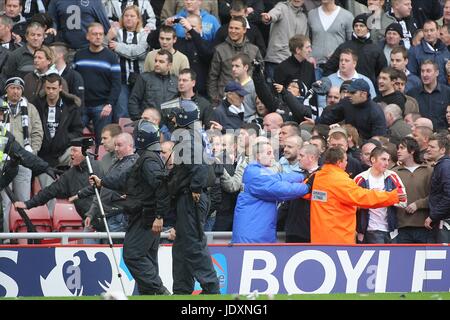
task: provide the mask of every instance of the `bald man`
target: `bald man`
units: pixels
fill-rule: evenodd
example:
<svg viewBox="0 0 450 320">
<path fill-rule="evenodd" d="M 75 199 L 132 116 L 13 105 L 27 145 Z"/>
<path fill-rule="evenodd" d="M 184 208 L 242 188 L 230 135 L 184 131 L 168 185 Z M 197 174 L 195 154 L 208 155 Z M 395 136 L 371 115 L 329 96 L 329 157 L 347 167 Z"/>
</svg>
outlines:
<svg viewBox="0 0 450 320">
<path fill-rule="evenodd" d="M 412 130 L 413 134 L 415 132 L 417 127 L 426 127 L 432 130 L 433 132 L 433 124 L 431 119 L 422 117 L 415 120 L 412 126 Z"/>
<path fill-rule="evenodd" d="M 105 175 L 105 181 L 119 177 L 126 179 L 126 175 L 139 157 L 134 152 L 134 140 L 131 134 L 125 132 L 117 135 L 114 139 L 114 148 L 117 159 L 112 165 Z M 108 226 L 110 232 L 126 232 L 128 224 L 128 218 L 120 205 L 120 202 L 111 203 L 111 199 L 119 199 L 121 192 L 115 191 L 104 187 L 100 189 L 100 194 Z M 99 208 L 97 199 L 95 199 L 86 215 L 85 221 L 85 231 L 90 231 L 94 228 L 97 232 L 105 230 L 104 225 Z M 89 244 L 100 243 L 96 240 L 87 239 L 84 243 Z M 114 240 L 114 243 L 123 243 L 122 239 L 118 240 Z"/>
<path fill-rule="evenodd" d="M 266 115 L 263 120 L 263 126 L 265 131 L 267 132 L 271 132 L 272 130 L 279 131 L 280 128 L 283 123 L 283 119 L 281 115 L 275 112 Z"/>
</svg>

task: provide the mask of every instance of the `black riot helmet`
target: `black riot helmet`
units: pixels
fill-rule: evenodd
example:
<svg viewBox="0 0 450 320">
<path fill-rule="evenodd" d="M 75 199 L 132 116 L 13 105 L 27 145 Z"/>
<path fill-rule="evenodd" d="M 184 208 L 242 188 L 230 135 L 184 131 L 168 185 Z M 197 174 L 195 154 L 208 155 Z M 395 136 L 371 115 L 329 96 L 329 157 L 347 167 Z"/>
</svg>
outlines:
<svg viewBox="0 0 450 320">
<path fill-rule="evenodd" d="M 135 146 L 137 150 L 142 150 L 146 149 L 150 146 L 160 143 L 160 134 L 159 127 L 153 123 L 143 119 L 140 119 L 134 129 Z"/>
<path fill-rule="evenodd" d="M 200 116 L 200 112 L 199 108 L 196 103 L 190 100 L 186 100 L 182 99 L 180 103 L 180 108 L 178 108 L 175 112 L 174 111 L 176 120 L 177 126 L 181 127 L 185 127 L 189 125 L 198 120 L 199 120 Z"/>
</svg>

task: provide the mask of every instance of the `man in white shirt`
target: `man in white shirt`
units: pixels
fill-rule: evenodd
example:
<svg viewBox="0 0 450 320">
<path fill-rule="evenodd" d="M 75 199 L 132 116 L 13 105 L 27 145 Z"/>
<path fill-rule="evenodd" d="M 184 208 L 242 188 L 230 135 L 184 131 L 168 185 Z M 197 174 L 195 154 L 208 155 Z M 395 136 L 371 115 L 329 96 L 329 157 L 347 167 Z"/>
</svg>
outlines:
<svg viewBox="0 0 450 320">
<path fill-rule="evenodd" d="M 397 221 L 396 210 L 394 206 L 366 209 L 360 208 L 357 213 L 357 224 L 358 240 L 365 243 L 391 243 L 398 233 L 397 228 Z M 382 191 L 390 191 L 399 188 L 405 190 L 400 178 L 395 172 L 388 170 L 390 156 L 386 149 L 377 147 L 371 151 L 370 159 L 372 167 L 356 176 L 354 180 L 360 186 L 368 189 Z M 406 202 L 400 202 L 401 206 L 406 207 Z"/>
</svg>

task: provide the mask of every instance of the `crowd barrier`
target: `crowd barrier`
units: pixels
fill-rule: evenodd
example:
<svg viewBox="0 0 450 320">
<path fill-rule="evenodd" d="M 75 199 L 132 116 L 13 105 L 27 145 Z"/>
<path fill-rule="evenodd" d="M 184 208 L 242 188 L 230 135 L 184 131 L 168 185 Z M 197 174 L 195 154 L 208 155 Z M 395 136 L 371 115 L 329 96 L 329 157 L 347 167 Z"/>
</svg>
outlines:
<svg viewBox="0 0 450 320">
<path fill-rule="evenodd" d="M 351 293 L 390 292 L 448 292 L 450 288 L 450 249 L 448 245 L 379 245 L 329 246 L 282 244 L 270 245 L 230 245 L 209 244 L 209 248 L 214 266 L 220 281 L 221 294 L 239 293 L 245 294 L 257 291 L 262 294 L 293 293 Z M 0 246 L 0 296 L 12 297 L 21 296 L 63 296 L 98 295 L 109 290 L 120 291 L 121 287 L 110 248 L 105 245 L 29 245 L 19 246 Z M 159 252 L 159 266 L 160 274 L 165 286 L 171 290 L 172 286 L 172 245 L 161 245 Z M 113 249 L 119 264 L 127 295 L 137 294 L 135 283 L 122 258 L 122 247 L 118 246 Z M 194 294 L 199 293 L 201 288 L 196 282 Z"/>
</svg>

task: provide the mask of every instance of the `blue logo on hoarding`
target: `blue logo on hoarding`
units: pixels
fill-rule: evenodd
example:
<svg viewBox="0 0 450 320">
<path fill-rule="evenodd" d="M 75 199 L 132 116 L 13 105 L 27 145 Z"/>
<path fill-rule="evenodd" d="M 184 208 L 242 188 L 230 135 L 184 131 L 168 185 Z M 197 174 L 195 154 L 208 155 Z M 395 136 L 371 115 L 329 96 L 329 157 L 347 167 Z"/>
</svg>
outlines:
<svg viewBox="0 0 450 320">
<path fill-rule="evenodd" d="M 227 293 L 228 283 L 228 278 L 227 261 L 225 255 L 217 253 L 218 254 L 213 254 L 211 257 L 213 264 L 215 270 L 219 279 L 220 291 L 221 294 L 225 294 Z M 202 290 L 200 283 L 196 280 L 194 290 L 194 294 L 199 294 Z"/>
</svg>

